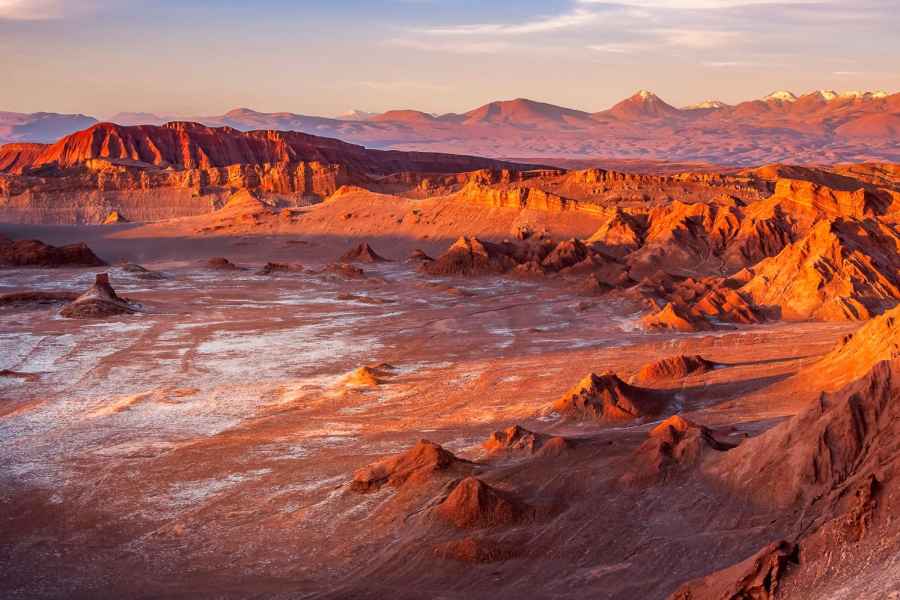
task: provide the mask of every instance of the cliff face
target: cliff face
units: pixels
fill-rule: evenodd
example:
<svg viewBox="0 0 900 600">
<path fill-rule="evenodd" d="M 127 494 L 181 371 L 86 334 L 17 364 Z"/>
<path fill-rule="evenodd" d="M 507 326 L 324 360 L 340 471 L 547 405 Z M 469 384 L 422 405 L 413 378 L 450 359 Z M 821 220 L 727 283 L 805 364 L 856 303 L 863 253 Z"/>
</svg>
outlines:
<svg viewBox="0 0 900 600">
<path fill-rule="evenodd" d="M 337 140 L 293 132 L 264 131 L 242 132 L 227 127 L 212 128 L 192 123 L 175 122 L 160 126 L 126 127 L 103 123 L 64 138 L 51 145 L 19 144 L 0 147 L 0 220 L 19 222 L 65 223 L 100 222 L 110 211 L 119 210 L 139 221 L 193 215 L 219 207 L 223 198 L 237 189 L 253 190 L 279 203 L 297 205 L 328 196 L 344 185 L 376 185 L 391 174 L 410 173 L 412 179 L 482 169 L 520 168 L 524 166 L 476 157 L 423 153 L 372 150 Z"/>
</svg>

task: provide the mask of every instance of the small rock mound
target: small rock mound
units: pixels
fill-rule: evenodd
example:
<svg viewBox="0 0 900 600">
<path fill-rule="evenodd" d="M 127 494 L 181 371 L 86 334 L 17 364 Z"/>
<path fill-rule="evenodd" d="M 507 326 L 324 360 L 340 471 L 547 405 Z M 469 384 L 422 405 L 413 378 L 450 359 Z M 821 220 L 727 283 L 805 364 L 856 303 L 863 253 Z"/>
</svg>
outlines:
<svg viewBox="0 0 900 600">
<path fill-rule="evenodd" d="M 165 276 L 161 273 L 147 269 L 140 265 L 131 263 L 127 263 L 121 266 L 122 270 L 131 274 L 140 279 L 147 280 L 158 280 L 165 279 Z"/>
<path fill-rule="evenodd" d="M 96 256 L 84 242 L 60 247 L 52 246 L 37 240 L 25 240 L 13 241 L 6 238 L 0 237 L 0 266 L 17 267 L 88 267 L 107 266 L 105 262 Z"/>
<path fill-rule="evenodd" d="M 489 454 L 522 454 L 548 456 L 557 455 L 566 449 L 570 447 L 570 442 L 564 438 L 530 431 L 518 425 L 514 425 L 506 429 L 493 432 L 483 446 Z"/>
<path fill-rule="evenodd" d="M 434 261 L 422 265 L 425 272 L 432 275 L 454 275 L 471 276 L 501 273 L 508 271 L 516 266 L 516 262 L 505 250 L 501 245 L 482 241 L 477 238 L 461 237 L 442 255 Z"/>
<path fill-rule="evenodd" d="M 240 270 L 240 267 L 239 267 L 226 258 L 222 257 L 215 257 L 209 259 L 206 263 L 206 267 L 211 269 L 225 271 L 231 271 Z"/>
<path fill-rule="evenodd" d="M 135 313 L 135 307 L 124 299 L 118 296 L 110 284 L 108 274 L 98 274 L 94 284 L 89 290 L 64 307 L 60 312 L 61 316 L 68 318 L 100 318 L 122 314 Z"/>
<path fill-rule="evenodd" d="M 474 464 L 459 458 L 439 445 L 427 440 L 420 440 L 412 449 L 400 455 L 374 463 L 355 472 L 350 489 L 359 492 L 375 491 L 386 485 L 397 488 L 420 485 L 427 482 L 439 474 L 454 475 L 467 475 L 473 470 Z"/>
<path fill-rule="evenodd" d="M 384 371 L 379 369 L 367 366 L 363 366 L 353 371 L 345 380 L 345 385 L 360 387 L 374 387 L 384 383 Z"/>
<path fill-rule="evenodd" d="M 695 580 L 683 585 L 670 596 L 668 600 L 720 600 L 724 599 L 775 600 L 781 581 L 789 564 L 799 562 L 799 547 L 786 541 L 778 541 L 767 546 L 753 556 L 742 562 L 702 578 Z"/>
<path fill-rule="evenodd" d="M 631 480 L 639 478 L 643 475 L 647 477 L 665 477 L 675 470 L 697 464 L 706 452 L 710 450 L 721 452 L 733 449 L 737 445 L 720 439 L 714 431 L 704 426 L 695 423 L 680 416 L 676 415 L 665 420 L 650 431 L 648 440 L 636 451 L 643 468 L 625 478 Z"/>
<path fill-rule="evenodd" d="M 385 258 L 376 253 L 367 242 L 363 242 L 345 253 L 340 259 L 341 262 L 358 262 L 371 263 L 388 262 Z"/>
<path fill-rule="evenodd" d="M 647 330 L 672 330 L 682 332 L 693 332 L 703 330 L 710 329 L 709 323 L 703 318 L 691 315 L 684 311 L 676 308 L 674 304 L 669 301 L 664 308 L 657 312 L 644 316 L 641 320 L 642 327 Z"/>
<path fill-rule="evenodd" d="M 572 267 L 588 258 L 589 252 L 587 247 L 581 240 L 573 239 L 560 242 L 543 260 L 541 264 L 545 268 L 552 271 L 558 271 Z"/>
<path fill-rule="evenodd" d="M 320 271 L 319 274 L 331 275 L 335 275 L 345 279 L 360 279 L 365 277 L 365 271 L 362 269 L 348 263 L 339 263 L 330 264 Z"/>
<path fill-rule="evenodd" d="M 124 223 L 129 222 L 118 210 L 112 210 L 107 216 L 102 223 L 105 225 Z"/>
<path fill-rule="evenodd" d="M 281 273 L 289 273 L 302 271 L 302 265 L 292 265 L 283 263 L 267 262 L 261 269 L 256 272 L 257 275 L 265 276 L 278 274 Z"/>
<path fill-rule="evenodd" d="M 581 420 L 612 421 L 630 420 L 648 416 L 656 416 L 662 412 L 669 400 L 667 394 L 654 390 L 629 385 L 623 381 L 613 372 L 608 372 L 601 375 L 592 373 L 583 379 L 552 405 L 552 409 L 565 418 Z"/>
<path fill-rule="evenodd" d="M 487 563 L 505 561 L 521 555 L 522 550 L 520 545 L 481 537 L 471 536 L 443 543 L 434 547 L 434 553 L 436 557 L 470 563 Z"/>
<path fill-rule="evenodd" d="M 643 384 L 664 381 L 678 380 L 692 375 L 696 375 L 708 372 L 716 368 L 719 364 L 705 359 L 698 355 L 679 355 L 644 365 L 634 378 L 634 383 Z"/>
<path fill-rule="evenodd" d="M 460 482 L 442 503 L 433 509 L 432 515 L 437 519 L 459 528 L 482 528 L 508 525 L 521 521 L 527 514 L 527 508 L 521 503 L 505 492 L 496 489 L 475 477 L 467 477 Z"/>
<path fill-rule="evenodd" d="M 70 292 L 22 291 L 0 294 L 0 307 L 15 307 L 19 308 L 28 307 L 36 307 L 46 305 L 62 304 L 74 301 L 80 295 Z"/>
<path fill-rule="evenodd" d="M 407 259 L 408 262 L 430 263 L 435 260 L 421 249 L 414 249 L 410 254 Z"/>
</svg>

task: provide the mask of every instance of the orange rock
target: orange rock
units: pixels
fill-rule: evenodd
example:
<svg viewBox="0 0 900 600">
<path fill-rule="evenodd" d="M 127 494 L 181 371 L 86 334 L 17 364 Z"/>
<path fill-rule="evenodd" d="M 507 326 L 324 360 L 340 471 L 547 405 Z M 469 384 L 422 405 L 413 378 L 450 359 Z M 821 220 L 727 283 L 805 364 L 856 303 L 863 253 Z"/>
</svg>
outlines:
<svg viewBox="0 0 900 600">
<path fill-rule="evenodd" d="M 474 464 L 459 458 L 435 443 L 421 439 L 412 449 L 395 457 L 383 460 L 356 471 L 351 486 L 354 491 L 365 492 L 376 490 L 385 485 L 397 488 L 420 485 L 441 474 L 468 474 L 474 469 Z"/>
<path fill-rule="evenodd" d="M 569 441 L 561 437 L 532 432 L 518 425 L 514 425 L 506 429 L 493 432 L 483 446 L 490 454 L 521 454 L 546 456 L 559 454 L 571 445 Z"/>
<path fill-rule="evenodd" d="M 118 296 L 110 284 L 108 274 L 97 274 L 95 283 L 90 289 L 63 308 L 60 312 L 61 316 L 69 318 L 100 318 L 122 314 L 127 314 L 135 312 L 135 307 L 126 300 Z"/>
<path fill-rule="evenodd" d="M 691 332 L 710 329 L 711 325 L 703 318 L 691 315 L 675 307 L 670 301 L 664 308 L 657 312 L 643 317 L 640 322 L 644 329 L 651 330 L 671 330 L 683 332 Z"/>
<path fill-rule="evenodd" d="M 669 400 L 668 395 L 658 391 L 632 386 L 622 381 L 615 373 L 609 372 L 602 375 L 591 373 L 566 393 L 552 405 L 552 409 L 565 418 L 576 419 L 587 419 L 601 421 L 616 421 L 636 419 L 641 417 L 657 415 L 663 411 Z"/>
<path fill-rule="evenodd" d="M 688 376 L 705 373 L 716 368 L 717 363 L 705 359 L 698 355 L 680 355 L 647 364 L 640 369 L 635 378 L 635 382 L 642 384 L 681 379 Z"/>
<path fill-rule="evenodd" d="M 482 528 L 509 525 L 520 521 L 528 515 L 528 508 L 508 494 L 494 488 L 475 477 L 467 477 L 458 484 L 444 501 L 437 506 L 432 513 L 435 518 L 459 528 Z"/>
<path fill-rule="evenodd" d="M 58 247 L 52 246 L 36 240 L 25 240 L 13 241 L 0 236 L 0 266 L 21 267 L 27 266 L 32 267 L 84 267 L 103 266 L 107 264 L 96 256 L 86 244 L 82 243 Z"/>
<path fill-rule="evenodd" d="M 683 585 L 675 592 L 669 596 L 669 600 L 711 600 L 734 599 L 775 600 L 778 596 L 778 589 L 789 563 L 799 563 L 799 546 L 785 541 L 781 541 L 770 544 L 748 559 L 731 567 Z"/>
</svg>

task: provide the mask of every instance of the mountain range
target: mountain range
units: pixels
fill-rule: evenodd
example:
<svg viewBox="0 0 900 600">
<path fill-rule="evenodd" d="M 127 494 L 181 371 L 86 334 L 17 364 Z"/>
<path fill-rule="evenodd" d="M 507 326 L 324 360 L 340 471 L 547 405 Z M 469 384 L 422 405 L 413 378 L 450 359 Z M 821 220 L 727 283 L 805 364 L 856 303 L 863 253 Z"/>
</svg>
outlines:
<svg viewBox="0 0 900 600">
<path fill-rule="evenodd" d="M 469 154 L 506 158 L 535 157 L 546 159 L 601 158 L 693 161 L 729 165 L 752 165 L 772 162 L 825 163 L 900 160 L 900 95 L 881 92 L 838 92 L 823 90 L 798 96 L 788 91 L 773 92 L 764 98 L 729 105 L 714 99 L 679 109 L 649 91 L 642 90 L 610 108 L 593 113 L 525 99 L 491 102 L 468 112 L 437 115 L 417 110 L 392 110 L 378 115 L 355 110 L 335 118 L 311 116 L 285 112 L 265 113 L 242 107 L 221 115 L 180 118 L 212 126 L 228 126 L 242 131 L 261 130 L 297 131 L 336 138 L 374 148 Z M 50 142 L 94 123 L 98 120 L 82 115 L 0 113 L 0 142 Z M 121 125 L 162 124 L 176 118 L 148 113 L 119 113 L 108 120 Z"/>
</svg>

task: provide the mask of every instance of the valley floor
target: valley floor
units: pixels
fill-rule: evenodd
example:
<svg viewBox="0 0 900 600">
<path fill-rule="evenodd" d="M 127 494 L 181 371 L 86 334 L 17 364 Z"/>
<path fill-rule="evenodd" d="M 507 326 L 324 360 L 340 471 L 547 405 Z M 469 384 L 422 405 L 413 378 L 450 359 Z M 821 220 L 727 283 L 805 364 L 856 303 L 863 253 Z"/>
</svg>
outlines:
<svg viewBox="0 0 900 600">
<path fill-rule="evenodd" d="M 677 354 L 698 354 L 725 366 L 677 383 L 675 411 L 739 437 L 755 435 L 799 410 L 816 392 L 790 378 L 858 326 L 851 323 L 778 323 L 691 334 L 643 333 L 631 308 L 614 300 L 581 296 L 560 283 L 494 278 L 457 280 L 425 276 L 403 261 L 363 266 L 367 276 L 352 280 L 310 272 L 325 265 L 321 251 L 285 240 L 196 242 L 196 257 L 185 258 L 190 241 L 174 242 L 182 257 L 145 255 L 143 251 L 165 240 L 122 240 L 110 247 L 167 277 L 149 282 L 113 266 L 109 275 L 119 294 L 144 305 L 145 312 L 95 322 L 60 319 L 55 308 L 0 312 L 0 367 L 25 376 L 0 377 L 0 596 L 7 598 L 303 597 L 490 598 L 663 598 L 683 582 L 749 557 L 776 534 L 764 511 L 746 501 L 722 505 L 722 491 L 702 482 L 632 490 L 617 483 L 630 470 L 630 457 L 656 421 L 613 426 L 563 424 L 547 411 L 547 406 L 589 372 L 617 371 L 624 380 L 646 363 Z M 429 548 L 449 535 L 418 522 L 413 511 L 397 516 L 388 489 L 362 496 L 348 490 L 355 470 L 426 438 L 471 461 L 485 458 L 481 445 L 491 432 L 514 424 L 583 441 L 571 455 L 535 464 L 512 463 L 494 477 L 538 497 L 558 499 L 540 522 L 503 534 L 529 551 L 510 561 L 473 565 L 435 557 Z M 85 290 L 98 270 L 3 270 L 0 289 Z M 347 376 L 360 366 L 385 364 L 389 374 L 375 387 L 354 386 Z M 274 276 L 254 274 L 263 262 L 294 255 L 308 270 Z M 217 272 L 200 266 L 199 257 L 225 252 L 243 271 Z"/>
</svg>

